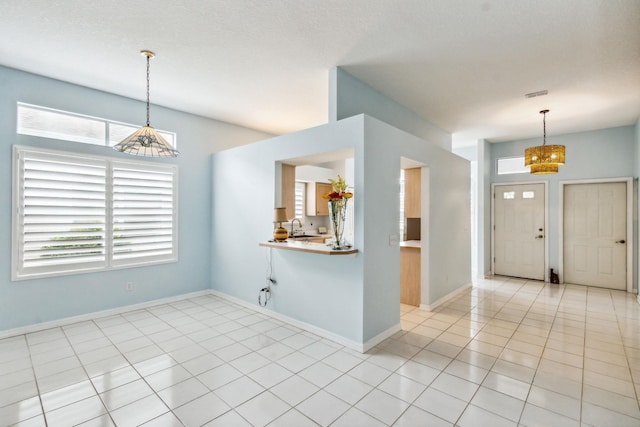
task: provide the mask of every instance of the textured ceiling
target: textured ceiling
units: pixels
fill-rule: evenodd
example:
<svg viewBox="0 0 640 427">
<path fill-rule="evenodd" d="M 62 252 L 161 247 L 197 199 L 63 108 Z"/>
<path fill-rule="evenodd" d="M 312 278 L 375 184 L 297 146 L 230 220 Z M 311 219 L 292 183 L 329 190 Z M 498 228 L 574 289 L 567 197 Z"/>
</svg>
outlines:
<svg viewBox="0 0 640 427">
<path fill-rule="evenodd" d="M 149 1 L 113 0 L 0 0 L 0 64 L 139 99 L 144 99 L 144 60 L 137 51 L 148 48 L 157 54 L 151 65 L 152 102 L 169 107 L 274 133 L 287 133 L 327 122 L 328 70 L 337 65 L 455 136 L 454 143 L 461 145 L 476 139 L 502 141 L 541 135 L 540 108 L 550 108 L 547 123 L 548 135 L 633 124 L 640 116 L 640 0 L 483 0 L 159 0 Z M 548 96 L 526 99 L 523 94 L 548 89 Z"/>
</svg>

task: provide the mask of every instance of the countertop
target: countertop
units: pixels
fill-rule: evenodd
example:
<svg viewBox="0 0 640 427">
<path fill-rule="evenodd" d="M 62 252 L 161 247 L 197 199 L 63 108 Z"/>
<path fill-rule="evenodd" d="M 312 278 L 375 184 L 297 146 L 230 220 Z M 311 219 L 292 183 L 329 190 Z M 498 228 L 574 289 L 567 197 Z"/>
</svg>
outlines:
<svg viewBox="0 0 640 427">
<path fill-rule="evenodd" d="M 400 242 L 400 247 L 403 248 L 420 249 L 421 247 L 421 241 L 419 240 L 407 240 L 409 241 L 404 241 Z"/>
<path fill-rule="evenodd" d="M 288 240 L 283 242 L 273 242 L 275 241 L 260 242 L 259 246 L 274 248 L 279 249 L 313 253 L 324 255 L 343 255 L 354 254 L 358 252 L 358 250 L 354 248 L 343 250 L 335 250 L 323 243 L 315 243 L 291 240 Z"/>
</svg>

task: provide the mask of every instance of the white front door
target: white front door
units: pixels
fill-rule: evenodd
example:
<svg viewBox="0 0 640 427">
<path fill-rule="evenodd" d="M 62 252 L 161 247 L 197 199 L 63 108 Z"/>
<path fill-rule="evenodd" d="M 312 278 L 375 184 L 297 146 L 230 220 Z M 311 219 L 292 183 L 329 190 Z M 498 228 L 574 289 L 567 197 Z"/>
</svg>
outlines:
<svg viewBox="0 0 640 427">
<path fill-rule="evenodd" d="M 563 281 L 567 283 L 603 287 L 622 290 L 626 289 L 627 225 L 627 190 L 625 181 L 605 183 L 569 184 L 564 187 L 564 273 Z"/>
<path fill-rule="evenodd" d="M 541 280 L 544 280 L 545 266 L 545 203 L 544 184 L 501 185 L 494 187 L 494 274 Z"/>
</svg>

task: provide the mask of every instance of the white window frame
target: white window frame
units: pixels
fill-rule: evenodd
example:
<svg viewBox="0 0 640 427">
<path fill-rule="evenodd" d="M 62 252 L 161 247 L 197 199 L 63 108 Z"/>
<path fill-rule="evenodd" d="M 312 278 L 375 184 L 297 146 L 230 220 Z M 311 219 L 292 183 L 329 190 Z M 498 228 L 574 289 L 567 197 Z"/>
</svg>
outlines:
<svg viewBox="0 0 640 427">
<path fill-rule="evenodd" d="M 82 273 L 176 262 L 178 258 L 178 169 L 177 165 L 160 164 L 141 161 L 128 161 L 102 156 L 78 154 L 69 152 L 14 145 L 13 150 L 12 242 L 12 280 L 14 281 Z M 104 203 L 105 207 L 104 222 L 104 260 L 88 263 L 73 263 L 23 268 L 24 254 L 23 224 L 24 176 L 24 158 L 57 159 L 63 161 L 82 163 L 89 165 L 105 165 Z M 117 226 L 114 222 L 114 209 L 118 208 L 113 193 L 114 183 L 113 174 L 114 168 L 129 168 L 144 172 L 170 174 L 171 189 L 169 199 L 163 203 L 171 209 L 171 246 L 168 254 L 134 257 L 129 259 L 114 259 L 114 231 Z"/>
<path fill-rule="evenodd" d="M 116 145 L 119 141 L 112 139 L 110 134 L 113 126 L 130 128 L 128 135 L 138 130 L 140 126 L 77 113 L 40 106 L 17 101 L 16 116 L 16 134 L 75 142 L 108 147 Z M 86 136 L 71 133 L 67 134 L 61 134 L 49 129 L 38 129 L 28 128 L 20 126 L 21 120 L 21 109 L 44 112 L 65 117 L 100 123 L 104 128 L 103 138 L 98 138 L 90 139 Z M 155 130 L 166 139 L 172 147 L 177 149 L 177 137 L 176 133 L 158 129 Z M 122 138 L 127 137 L 125 134 Z"/>
<path fill-rule="evenodd" d="M 524 156 L 513 156 L 511 157 L 502 157 L 496 159 L 496 175 L 520 174 L 527 173 L 531 173 L 528 167 L 524 166 Z M 501 162 L 507 162 L 518 161 L 521 160 L 522 168 L 514 170 L 511 169 L 507 171 L 501 171 Z"/>
</svg>

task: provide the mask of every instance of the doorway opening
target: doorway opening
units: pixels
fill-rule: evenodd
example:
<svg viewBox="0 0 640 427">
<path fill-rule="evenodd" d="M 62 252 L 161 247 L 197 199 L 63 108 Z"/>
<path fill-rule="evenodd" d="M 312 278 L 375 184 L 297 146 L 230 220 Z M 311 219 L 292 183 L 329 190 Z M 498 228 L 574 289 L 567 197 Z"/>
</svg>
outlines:
<svg viewBox="0 0 640 427">
<path fill-rule="evenodd" d="M 428 273 L 428 262 L 429 258 L 427 241 L 429 234 L 428 226 L 429 206 L 429 168 L 422 163 L 414 160 L 402 157 L 401 161 L 400 188 L 400 225 L 400 306 L 401 324 L 403 330 L 410 330 L 426 318 L 427 312 L 420 309 L 426 306 L 423 301 L 428 301 L 429 286 Z"/>
</svg>

